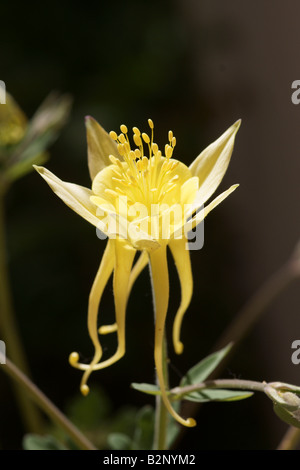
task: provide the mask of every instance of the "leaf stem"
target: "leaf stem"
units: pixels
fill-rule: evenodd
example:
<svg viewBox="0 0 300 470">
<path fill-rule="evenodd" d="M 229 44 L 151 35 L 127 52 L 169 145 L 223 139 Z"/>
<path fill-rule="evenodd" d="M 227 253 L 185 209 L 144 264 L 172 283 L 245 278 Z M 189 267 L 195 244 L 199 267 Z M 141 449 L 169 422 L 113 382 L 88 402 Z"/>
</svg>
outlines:
<svg viewBox="0 0 300 470">
<path fill-rule="evenodd" d="M 205 389 L 217 388 L 226 389 L 237 389 L 254 391 L 265 392 L 266 382 L 260 382 L 247 380 L 231 379 L 219 379 L 217 380 L 210 380 L 197 384 L 187 386 L 183 387 L 176 387 L 170 390 L 170 393 L 175 395 L 177 397 L 173 397 L 173 399 L 177 399 L 182 398 L 187 394 Z"/>
<path fill-rule="evenodd" d="M 20 337 L 13 309 L 13 304 L 7 269 L 6 250 L 5 225 L 4 202 L 4 184 L 0 184 L 0 189 L 0 302 L 1 322 L 0 326 L 3 337 L 10 355 L 15 363 L 29 376 L 29 371 L 22 343 Z M 27 429 L 33 432 L 40 432 L 42 428 L 41 418 L 37 410 L 27 397 L 23 395 L 22 390 L 16 385 L 15 390 L 16 397 L 22 418 L 23 422 Z"/>
<path fill-rule="evenodd" d="M 81 432 L 49 399 L 20 369 L 7 358 L 6 359 L 6 364 L 1 365 L 1 369 L 26 391 L 27 396 L 36 403 L 37 406 L 56 424 L 61 427 L 81 450 L 97 450 L 95 447 Z"/>
</svg>

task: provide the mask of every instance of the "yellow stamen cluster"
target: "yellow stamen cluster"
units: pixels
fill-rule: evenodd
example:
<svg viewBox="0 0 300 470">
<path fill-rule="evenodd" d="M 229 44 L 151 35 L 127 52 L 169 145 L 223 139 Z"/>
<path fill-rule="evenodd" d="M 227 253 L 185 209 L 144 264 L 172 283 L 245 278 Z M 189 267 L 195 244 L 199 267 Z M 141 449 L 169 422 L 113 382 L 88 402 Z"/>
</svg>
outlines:
<svg viewBox="0 0 300 470">
<path fill-rule="evenodd" d="M 165 158 L 162 163 L 163 156 L 157 144 L 153 141 L 154 127 L 153 121 L 149 118 L 148 122 L 151 134 L 141 133 L 137 127 L 133 127 L 133 141 L 137 148 L 132 149 L 128 136 L 128 129 L 123 123 L 120 127 L 121 132 L 118 136 L 115 131 L 110 131 L 110 136 L 117 144 L 117 148 L 119 153 L 123 158 L 126 165 L 124 166 L 121 161 L 110 154 L 110 160 L 113 165 L 117 166 L 113 180 L 115 183 L 114 189 L 106 188 L 105 193 L 114 196 L 118 196 L 124 194 L 133 202 L 140 201 L 147 205 L 162 202 L 163 197 L 175 188 L 175 182 L 179 177 L 174 172 L 180 162 L 176 161 L 170 161 L 176 144 L 176 140 L 171 130 L 168 134 L 169 142 L 165 147 Z M 145 155 L 144 144 L 148 147 L 148 156 Z M 127 191 L 130 187 L 131 191 Z"/>
</svg>

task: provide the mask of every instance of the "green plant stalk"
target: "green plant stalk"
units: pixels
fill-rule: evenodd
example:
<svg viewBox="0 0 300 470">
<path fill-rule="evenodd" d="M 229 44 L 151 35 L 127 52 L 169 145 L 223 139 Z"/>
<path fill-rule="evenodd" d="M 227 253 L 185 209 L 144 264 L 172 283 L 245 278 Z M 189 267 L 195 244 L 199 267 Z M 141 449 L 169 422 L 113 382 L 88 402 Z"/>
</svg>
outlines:
<svg viewBox="0 0 300 470">
<path fill-rule="evenodd" d="M 6 363 L 2 365 L 0 370 L 2 370 L 18 384 L 26 394 L 27 397 L 35 402 L 38 407 L 51 419 L 51 421 L 61 427 L 65 432 L 81 450 L 97 450 L 96 448 L 82 433 L 52 402 L 20 369 L 7 358 L 6 359 Z"/>
<path fill-rule="evenodd" d="M 282 439 L 277 448 L 277 450 L 295 450 L 299 446 L 300 440 L 300 429 L 293 426 L 290 426 L 285 434 Z"/>
<path fill-rule="evenodd" d="M 183 387 L 176 387 L 170 390 L 170 393 L 176 395 L 171 399 L 176 400 L 184 397 L 184 395 L 205 389 L 219 389 L 217 388 L 226 389 L 235 389 L 251 391 L 265 392 L 266 382 L 260 382 L 248 380 L 230 379 L 220 379 L 216 380 L 208 380 L 204 382 Z"/>
<path fill-rule="evenodd" d="M 164 404 L 161 396 L 157 396 L 156 399 L 155 420 L 154 439 L 153 446 L 153 450 L 165 450 L 167 446 L 167 440 L 168 422 L 169 418 L 168 411 Z M 165 385 L 167 390 L 169 387 L 168 369 L 167 360 L 167 345 L 166 336 L 164 336 L 163 359 L 163 369 Z M 158 377 L 157 379 L 157 383 L 159 386 Z"/>
<path fill-rule="evenodd" d="M 15 363 L 28 375 L 28 368 L 14 313 L 7 268 L 6 257 L 5 220 L 4 209 L 4 191 L 2 186 L 0 186 L 0 329 L 2 337 L 6 344 L 6 348 Z M 42 425 L 41 418 L 36 408 L 30 400 L 24 395 L 22 389 L 18 386 L 14 386 L 17 401 L 23 422 L 27 430 L 38 433 L 43 429 Z"/>
<path fill-rule="evenodd" d="M 62 428 L 65 432 L 81 450 L 97 450 L 95 447 L 81 432 L 48 398 L 20 369 L 7 358 L 6 359 L 6 364 L 1 365 L 0 368 L 18 384 L 26 394 L 26 398 L 33 400 L 40 409 L 56 424 Z"/>
</svg>

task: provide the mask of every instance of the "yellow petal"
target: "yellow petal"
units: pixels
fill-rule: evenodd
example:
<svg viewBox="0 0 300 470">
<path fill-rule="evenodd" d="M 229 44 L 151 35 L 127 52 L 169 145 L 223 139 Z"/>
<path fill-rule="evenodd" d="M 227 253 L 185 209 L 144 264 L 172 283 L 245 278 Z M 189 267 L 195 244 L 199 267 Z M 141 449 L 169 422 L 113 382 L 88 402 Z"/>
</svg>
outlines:
<svg viewBox="0 0 300 470">
<path fill-rule="evenodd" d="M 87 116 L 85 121 L 86 123 L 87 138 L 88 150 L 88 165 L 91 178 L 93 180 L 99 171 L 101 171 L 105 166 L 111 165 L 111 161 L 109 159 L 109 155 L 113 155 L 117 158 L 120 158 L 116 145 L 112 138 L 109 135 L 100 125 L 96 120 L 89 116 Z"/>
<path fill-rule="evenodd" d="M 149 261 L 148 253 L 144 250 L 140 255 L 131 272 L 129 280 L 128 293 L 128 297 L 136 280 L 144 268 L 145 268 Z"/>
<path fill-rule="evenodd" d="M 215 191 L 221 182 L 229 164 L 234 145 L 235 137 L 241 123 L 240 119 L 224 133 L 214 142 L 207 147 L 194 161 L 189 168 L 192 174 L 199 177 L 199 189 L 195 201 L 199 206 L 205 203 Z"/>
<path fill-rule="evenodd" d="M 180 340 L 180 333 L 183 317 L 190 303 L 193 291 L 193 280 L 189 250 L 186 249 L 186 244 L 187 240 L 184 236 L 182 239 L 175 240 L 171 240 L 169 244 L 177 269 L 181 287 L 181 301 L 180 306 L 176 314 L 173 327 L 173 341 L 175 352 L 180 355 L 183 351 L 183 344 Z"/>
<path fill-rule="evenodd" d="M 75 352 L 71 353 L 69 360 L 72 366 L 82 370 L 86 370 L 86 371 L 82 379 L 81 388 L 82 392 L 86 395 L 89 390 L 86 382 L 93 369 L 94 365 L 98 363 L 102 356 L 102 350 L 98 336 L 98 316 L 99 306 L 104 289 L 112 273 L 114 267 L 115 253 L 115 241 L 109 239 L 101 261 L 99 269 L 96 276 L 89 296 L 88 319 L 88 331 L 91 339 L 94 345 L 95 351 L 93 360 L 89 365 L 78 363 L 79 355 Z"/>
<path fill-rule="evenodd" d="M 116 353 L 111 357 L 105 361 L 96 363 L 96 358 L 101 358 L 102 350 L 99 342 L 96 338 L 97 330 L 97 325 L 95 321 L 95 312 L 96 304 L 98 299 L 97 294 L 97 285 L 95 285 L 95 290 L 91 293 L 90 302 L 92 301 L 91 308 L 91 313 L 94 312 L 89 321 L 89 330 L 95 346 L 95 355 L 91 364 L 78 364 L 78 353 L 71 353 L 69 360 L 71 365 L 85 371 L 82 378 L 81 385 L 81 392 L 85 395 L 89 393 L 89 388 L 86 382 L 93 371 L 103 369 L 113 364 L 123 357 L 125 353 L 125 318 L 128 293 L 129 279 L 132 265 L 136 251 L 130 247 L 122 240 L 111 241 L 110 249 L 114 246 L 115 255 L 110 257 L 114 262 L 114 275 L 113 282 L 115 305 L 116 318 L 118 338 L 118 347 Z M 107 266 L 109 262 L 107 258 L 103 262 L 103 269 Z M 113 253 L 106 251 L 107 257 Z M 99 270 L 99 283 L 101 278 L 101 273 Z M 104 279 L 108 272 L 104 271 Z"/>
<path fill-rule="evenodd" d="M 107 367 L 113 364 L 123 357 L 125 353 L 125 318 L 128 295 L 128 291 L 131 269 L 136 251 L 123 240 L 115 239 L 115 265 L 114 270 L 113 285 L 115 305 L 115 311 L 117 327 L 118 341 L 118 347 L 116 353 L 111 358 L 99 363 L 93 367 L 93 370 L 99 370 Z"/>
<path fill-rule="evenodd" d="M 56 177 L 55 175 L 45 168 L 33 165 L 37 172 L 42 176 L 57 196 L 61 198 L 65 203 L 69 207 L 86 220 L 95 226 L 102 230 L 101 222 L 99 220 L 96 215 L 97 207 L 89 200 L 93 193 L 90 189 L 71 183 L 65 182 Z"/>
<path fill-rule="evenodd" d="M 130 274 L 128 289 L 128 298 L 136 280 L 144 268 L 145 268 L 149 261 L 148 255 L 146 251 L 143 251 L 140 255 L 132 270 Z M 105 335 L 111 333 L 116 332 L 118 328 L 117 323 L 113 323 L 115 324 L 108 325 L 104 325 L 99 328 L 99 334 Z"/>
<path fill-rule="evenodd" d="M 155 363 L 159 385 L 161 390 L 161 394 L 164 404 L 171 415 L 181 424 L 185 426 L 192 427 L 196 425 L 195 419 L 189 418 L 185 421 L 172 407 L 166 392 L 163 368 L 163 349 L 165 325 L 166 316 L 168 307 L 169 293 L 169 283 L 166 250 L 166 246 L 163 246 L 150 254 L 151 276 L 155 309 L 155 342 L 154 353 Z"/>
</svg>

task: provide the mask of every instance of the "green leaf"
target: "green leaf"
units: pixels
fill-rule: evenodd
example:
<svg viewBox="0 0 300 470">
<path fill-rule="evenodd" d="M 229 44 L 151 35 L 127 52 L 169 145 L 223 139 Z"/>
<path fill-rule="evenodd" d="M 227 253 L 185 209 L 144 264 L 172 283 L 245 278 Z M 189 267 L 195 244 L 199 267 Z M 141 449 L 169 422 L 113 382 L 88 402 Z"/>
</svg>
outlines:
<svg viewBox="0 0 300 470">
<path fill-rule="evenodd" d="M 48 160 L 49 156 L 47 152 L 43 152 L 45 153 L 35 154 L 26 160 L 21 160 L 17 162 L 11 166 L 6 169 L 4 173 L 6 179 L 12 182 L 24 176 L 28 173 L 34 171 L 33 164 L 42 165 Z"/>
<path fill-rule="evenodd" d="M 203 389 L 204 390 L 190 393 L 181 397 L 188 401 L 198 402 L 221 401 L 236 401 L 240 400 L 245 399 L 252 396 L 254 392 L 246 391 L 235 391 L 223 389 Z"/>
<path fill-rule="evenodd" d="M 280 405 L 275 403 L 273 407 L 274 411 L 280 419 L 288 424 L 298 428 L 300 428 L 300 415 L 299 410 L 298 410 L 294 412 L 289 411 L 284 407 Z"/>
<path fill-rule="evenodd" d="M 136 427 L 134 433 L 133 441 L 135 450 L 147 450 L 151 449 L 153 441 L 154 425 L 155 418 L 154 415 L 154 410 L 151 406 L 147 405 L 137 412 L 136 423 Z"/>
<path fill-rule="evenodd" d="M 99 388 L 95 389 L 91 389 L 87 397 L 77 394 L 71 399 L 66 408 L 66 413 L 73 423 L 81 428 L 81 429 L 90 431 L 98 428 L 100 423 L 109 417 L 112 409 L 112 405 L 110 399 L 102 389 Z"/>
<path fill-rule="evenodd" d="M 132 441 L 130 437 L 125 434 L 121 433 L 111 433 L 108 437 L 107 441 L 109 446 L 112 450 L 131 450 L 132 448 Z"/>
<path fill-rule="evenodd" d="M 206 380 L 206 379 L 215 369 L 220 363 L 230 350 L 233 344 L 231 343 L 225 347 L 221 350 L 214 353 L 208 356 L 202 360 L 197 364 L 190 369 L 186 375 L 182 379 L 180 385 L 181 387 L 194 384 L 201 383 Z"/>
<path fill-rule="evenodd" d="M 68 450 L 64 445 L 51 435 L 42 436 L 33 434 L 28 434 L 24 436 L 22 444 L 23 444 L 23 449 L 26 450 Z"/>
<path fill-rule="evenodd" d="M 131 386 L 134 389 L 147 394 L 154 395 L 160 395 L 161 393 L 161 392 L 158 386 L 152 384 L 142 383 L 132 383 Z"/>
</svg>

